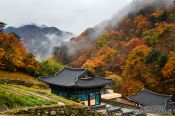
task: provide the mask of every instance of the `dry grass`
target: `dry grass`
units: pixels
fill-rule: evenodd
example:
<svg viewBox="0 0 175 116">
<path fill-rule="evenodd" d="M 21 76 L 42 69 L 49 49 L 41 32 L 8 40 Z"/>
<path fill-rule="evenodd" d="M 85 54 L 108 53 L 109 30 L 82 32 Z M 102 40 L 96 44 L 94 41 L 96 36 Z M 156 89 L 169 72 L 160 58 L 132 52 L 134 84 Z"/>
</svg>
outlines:
<svg viewBox="0 0 175 116">
<path fill-rule="evenodd" d="M 12 72 L 0 71 L 0 80 L 17 80 L 24 81 L 31 84 L 35 85 L 39 85 L 43 86 L 41 85 L 45 86 L 45 84 L 39 81 L 38 80 L 37 78 L 27 75 L 23 73 L 16 72 Z"/>
</svg>

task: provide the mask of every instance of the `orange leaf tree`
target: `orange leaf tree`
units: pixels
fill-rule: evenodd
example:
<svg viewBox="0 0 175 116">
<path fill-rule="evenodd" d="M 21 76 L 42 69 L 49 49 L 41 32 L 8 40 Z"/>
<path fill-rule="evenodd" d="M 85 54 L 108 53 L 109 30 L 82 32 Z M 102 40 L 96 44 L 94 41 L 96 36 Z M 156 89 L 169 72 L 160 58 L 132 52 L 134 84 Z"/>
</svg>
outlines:
<svg viewBox="0 0 175 116">
<path fill-rule="evenodd" d="M 91 58 L 86 61 L 83 66 L 84 67 L 88 68 L 90 71 L 95 72 L 99 74 L 100 74 L 104 75 L 104 71 L 108 70 L 110 66 L 113 62 L 115 59 L 117 55 L 117 53 L 115 49 L 110 47 L 106 45 L 103 46 L 96 51 Z"/>
</svg>

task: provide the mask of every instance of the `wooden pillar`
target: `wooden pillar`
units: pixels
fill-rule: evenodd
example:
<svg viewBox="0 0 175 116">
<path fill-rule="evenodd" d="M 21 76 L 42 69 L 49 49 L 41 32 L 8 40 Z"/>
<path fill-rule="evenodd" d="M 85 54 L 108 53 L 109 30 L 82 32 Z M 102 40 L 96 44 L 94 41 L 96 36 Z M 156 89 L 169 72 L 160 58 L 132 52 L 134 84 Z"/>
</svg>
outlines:
<svg viewBox="0 0 175 116">
<path fill-rule="evenodd" d="M 90 106 L 90 93 L 88 93 L 88 106 Z"/>
<path fill-rule="evenodd" d="M 99 91 L 99 106 L 101 103 L 101 93 Z"/>
</svg>

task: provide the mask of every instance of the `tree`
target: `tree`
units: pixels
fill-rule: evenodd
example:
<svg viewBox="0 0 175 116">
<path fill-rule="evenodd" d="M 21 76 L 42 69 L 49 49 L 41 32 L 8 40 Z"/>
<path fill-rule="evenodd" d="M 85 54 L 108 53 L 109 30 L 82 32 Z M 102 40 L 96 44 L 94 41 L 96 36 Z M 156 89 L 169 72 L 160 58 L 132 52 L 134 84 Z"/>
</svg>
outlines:
<svg viewBox="0 0 175 116">
<path fill-rule="evenodd" d="M 106 45 L 102 46 L 101 48 L 97 49 L 98 50 L 94 52 L 93 56 L 84 63 L 83 67 L 85 67 L 92 71 L 97 73 L 100 74 L 104 75 L 104 71 L 109 70 L 109 69 L 115 60 L 117 55 L 117 53 L 115 49 L 110 47 Z"/>
<path fill-rule="evenodd" d="M 128 79 L 129 78 L 136 79 L 141 77 L 141 72 L 142 68 L 141 68 L 144 64 L 145 58 L 147 57 L 151 50 L 151 48 L 145 45 L 140 45 L 142 46 L 138 46 L 133 49 L 130 53 L 126 62 L 125 68 L 123 72 L 123 74 L 124 78 Z"/>
<path fill-rule="evenodd" d="M 152 47 L 157 47 L 155 46 L 161 43 L 161 42 L 165 42 L 165 40 L 166 42 L 165 37 L 167 40 L 168 36 L 172 35 L 169 33 L 173 33 L 175 28 L 175 24 L 171 23 L 163 22 L 159 23 L 156 23 L 155 25 L 156 27 L 150 30 L 144 31 L 141 38 L 142 38 L 142 39 L 145 43 L 146 44 Z"/>
<path fill-rule="evenodd" d="M 128 47 L 126 48 L 132 49 L 136 47 L 137 46 L 144 45 L 144 42 L 138 38 L 133 38 L 129 40 L 126 45 Z"/>
<path fill-rule="evenodd" d="M 44 60 L 40 62 L 40 65 L 39 74 L 43 76 L 53 75 L 54 74 L 61 70 L 63 67 L 63 65 L 57 63 L 53 58 L 49 58 L 49 59 Z"/>
<path fill-rule="evenodd" d="M 163 52 L 159 57 L 157 61 L 158 68 L 162 69 L 165 65 L 166 64 L 168 59 L 167 54 L 163 54 Z"/>
<path fill-rule="evenodd" d="M 151 30 L 145 31 L 142 35 L 142 39 L 145 43 L 146 44 L 152 47 L 153 47 L 157 44 L 158 44 L 160 40 L 159 41 L 159 36 L 160 36 L 158 32 L 156 31 L 158 30 L 152 29 Z"/>
<path fill-rule="evenodd" d="M 0 70 L 13 71 L 22 71 L 31 75 L 36 76 L 39 69 L 39 65 L 34 56 L 34 55 L 28 53 L 26 49 L 23 45 L 23 44 L 18 37 L 13 34 L 6 34 L 2 32 L 0 32 Z"/>
<path fill-rule="evenodd" d="M 97 49 L 103 46 L 104 45 L 106 45 L 109 39 L 107 35 L 102 35 L 96 42 L 96 47 Z"/>
<path fill-rule="evenodd" d="M 150 28 L 150 23 L 147 18 L 142 16 L 143 15 L 140 15 L 134 18 L 134 22 L 136 26 L 136 33 L 139 35 L 141 35 L 142 32 L 148 30 L 149 26 Z"/>
<path fill-rule="evenodd" d="M 33 76 L 38 76 L 39 74 L 40 65 L 39 64 L 36 60 L 34 55 L 31 53 L 27 55 L 24 61 L 25 63 L 25 72 Z"/>
<path fill-rule="evenodd" d="M 145 64 L 149 64 L 156 60 L 157 60 L 157 59 L 160 54 L 159 50 L 155 49 L 153 49 L 148 55 L 145 60 Z"/>
<path fill-rule="evenodd" d="M 123 81 L 122 77 L 119 76 L 115 74 L 109 75 L 108 76 L 109 72 L 107 71 L 106 79 L 107 78 L 115 80 L 114 81 L 113 85 L 112 86 L 112 90 L 113 88 L 114 92 L 118 92 L 120 88 L 120 87 L 123 83 Z"/>
<path fill-rule="evenodd" d="M 166 63 L 164 68 L 163 68 L 161 72 L 162 72 L 163 76 L 166 78 L 174 78 L 175 76 L 175 53 L 172 53 L 170 57 L 168 59 L 167 63 Z"/>
<path fill-rule="evenodd" d="M 154 13 L 153 12 L 149 18 L 152 23 L 158 23 L 164 21 L 166 21 L 168 18 L 168 14 L 165 10 L 161 9 L 157 9 Z"/>
<path fill-rule="evenodd" d="M 1 56 L 2 65 L 1 65 L 0 69 L 11 71 L 15 71 L 24 67 L 25 66 L 24 61 L 25 58 L 27 54 L 27 52 L 25 48 L 19 39 L 17 38 L 12 34 L 6 35 L 8 34 L 0 33 L 0 43 L 1 47 L 0 45 L 1 50 L 5 51 L 4 52 L 3 55 L 4 53 L 3 57 Z"/>
<path fill-rule="evenodd" d="M 124 96 L 129 96 L 137 94 L 138 92 L 142 90 L 144 86 L 143 83 L 139 82 L 141 81 L 133 80 L 126 80 L 123 85 L 122 85 L 120 89 L 120 93 Z"/>
</svg>

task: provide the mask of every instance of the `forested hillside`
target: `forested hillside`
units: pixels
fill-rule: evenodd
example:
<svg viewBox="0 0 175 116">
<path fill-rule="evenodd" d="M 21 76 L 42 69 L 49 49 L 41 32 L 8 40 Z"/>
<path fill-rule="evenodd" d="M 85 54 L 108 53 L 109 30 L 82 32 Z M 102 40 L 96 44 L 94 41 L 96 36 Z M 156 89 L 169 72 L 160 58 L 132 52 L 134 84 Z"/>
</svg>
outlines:
<svg viewBox="0 0 175 116">
<path fill-rule="evenodd" d="M 14 33 L 6 34 L 3 32 L 5 25 L 5 23 L 0 22 L 0 71 L 16 72 L 20 72 L 36 77 L 46 75 L 50 75 L 55 73 L 63 68 L 63 66 L 59 64 L 51 57 L 40 62 L 36 60 L 36 58 L 33 54 L 28 51 L 21 39 L 18 35 Z M 0 72 L 0 74 L 3 74 L 3 72 Z M 9 77 L 10 80 L 13 79 Z M 2 75 L 1 76 L 2 78 Z"/>
<path fill-rule="evenodd" d="M 145 4 L 136 9 L 132 12 L 130 12 L 125 16 L 119 19 L 115 19 L 108 21 L 105 27 L 101 25 L 102 29 L 98 26 L 90 28 L 85 31 L 79 36 L 72 39 L 68 46 L 64 45 L 65 51 L 59 51 L 61 47 L 57 48 L 54 53 L 55 58 L 60 62 L 65 63 L 71 66 L 76 67 L 87 67 L 91 71 L 99 75 L 104 76 L 108 76 L 112 78 L 116 79 L 117 86 L 114 90 L 118 90 L 125 95 L 130 95 L 139 91 L 144 87 L 153 91 L 161 93 L 171 94 L 175 94 L 175 28 L 175 4 L 170 0 L 165 1 L 163 0 L 148 0 Z M 69 50 L 69 46 L 74 46 L 73 49 Z M 118 79 L 118 76 L 122 77 L 122 79 Z M 98 28 L 99 29 L 104 30 L 99 32 Z M 60 54 L 65 55 L 61 56 Z M 139 4 L 137 4 L 136 8 Z"/>
<path fill-rule="evenodd" d="M 18 37 L 14 34 L 8 34 L 8 35 L 2 32 L 0 32 L 0 70 L 13 71 L 22 71 L 32 75 L 36 75 L 35 74 L 39 69 L 39 65 L 37 61 L 35 60 L 35 56 L 31 54 L 29 54 L 24 46 Z"/>
</svg>

